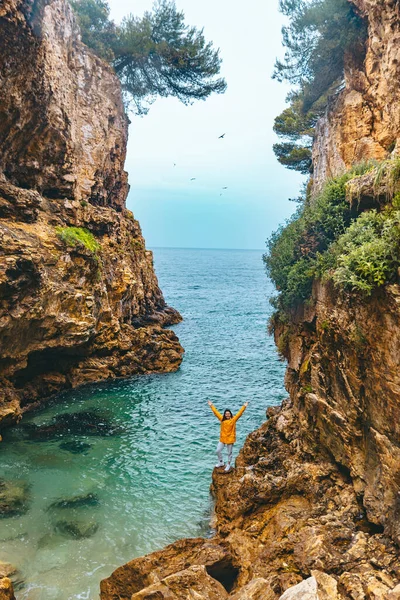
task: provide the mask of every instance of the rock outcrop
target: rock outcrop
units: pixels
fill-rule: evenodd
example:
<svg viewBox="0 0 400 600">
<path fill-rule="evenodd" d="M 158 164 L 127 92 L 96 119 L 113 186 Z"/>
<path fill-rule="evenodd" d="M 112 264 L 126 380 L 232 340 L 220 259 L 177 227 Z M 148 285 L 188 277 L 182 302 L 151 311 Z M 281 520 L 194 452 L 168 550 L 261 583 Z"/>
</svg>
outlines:
<svg viewBox="0 0 400 600">
<path fill-rule="evenodd" d="M 0 600 L 15 600 L 12 584 L 11 580 L 7 577 L 1 577 L 0 580 Z"/>
<path fill-rule="evenodd" d="M 179 368 L 183 351 L 175 334 L 163 326 L 179 322 L 181 316 L 165 303 L 154 272 L 151 252 L 146 250 L 139 224 L 125 205 L 128 186 L 124 167 L 128 123 L 122 102 L 119 81 L 109 66 L 91 53 L 82 43 L 74 15 L 66 0 L 3 0 L 0 5 L 0 380 L 0 427 L 16 421 L 25 410 L 60 390 L 103 379 L 157 371 L 170 371 Z"/>
<path fill-rule="evenodd" d="M 336 176 L 355 163 L 372 159 L 382 160 L 388 157 L 392 151 L 399 152 L 400 110 L 399 92 L 400 62 L 400 27 L 399 6 L 396 0 L 381 2 L 377 0 L 352 0 L 355 5 L 368 23 L 368 36 L 365 61 L 360 62 L 348 57 L 345 73 L 345 87 L 332 101 L 326 115 L 319 121 L 313 150 L 314 182 L 314 189 L 319 189 L 328 177 Z"/>
<path fill-rule="evenodd" d="M 230 600 L 392 600 L 400 596 L 400 285 L 387 285 L 365 300 L 338 292 L 331 284 L 315 281 L 312 301 L 300 307 L 274 330 L 287 361 L 286 386 L 291 396 L 279 407 L 268 409 L 269 420 L 248 437 L 232 472 L 223 474 L 214 469 L 212 489 L 215 499 L 215 535 L 211 542 L 224 548 L 230 573 L 229 586 L 224 586 Z M 379 160 L 398 150 L 400 135 L 399 73 L 400 57 L 400 7 L 397 1 L 353 0 L 368 22 L 369 33 L 364 64 L 355 66 L 348 58 L 345 87 L 331 102 L 327 113 L 319 124 L 314 148 L 314 185 L 318 188 L 327 177 L 337 174 L 354 163 L 371 158 Z M 368 174 L 353 181 L 348 201 L 356 200 L 361 209 L 377 206 L 388 192 Z M 177 575 L 184 560 L 185 566 L 207 564 L 203 553 L 201 561 L 193 557 L 184 540 L 163 551 L 177 554 L 170 563 Z M 113 588 L 121 571 L 117 570 L 103 585 L 102 600 L 125 598 Z M 144 563 L 156 576 L 161 553 L 130 562 L 137 571 Z M 201 546 L 207 557 L 208 540 Z M 169 598 L 161 589 L 157 598 Z M 207 571 L 224 585 L 224 580 Z"/>
</svg>

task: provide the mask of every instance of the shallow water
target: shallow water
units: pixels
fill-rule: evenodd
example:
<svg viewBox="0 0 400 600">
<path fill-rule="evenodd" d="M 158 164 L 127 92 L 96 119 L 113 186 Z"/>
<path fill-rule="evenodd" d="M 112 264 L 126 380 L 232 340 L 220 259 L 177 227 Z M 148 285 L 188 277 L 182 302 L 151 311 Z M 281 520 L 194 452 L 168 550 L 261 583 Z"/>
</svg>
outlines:
<svg viewBox="0 0 400 600">
<path fill-rule="evenodd" d="M 218 435 L 218 423 L 205 402 L 210 397 L 221 410 L 227 407 L 237 411 L 245 400 L 251 403 L 238 424 L 238 441 L 234 449 L 236 455 L 247 434 L 263 422 L 266 408 L 286 397 L 283 385 L 284 365 L 278 360 L 272 340 L 265 330 L 270 309 L 267 298 L 273 291 L 264 273 L 260 251 L 157 249 L 154 253 L 156 270 L 167 301 L 182 313 L 185 320 L 174 328 L 186 351 L 183 364 L 178 373 L 147 376 L 88 387 L 62 395 L 57 402 L 25 418 L 23 423 L 40 425 L 53 423 L 57 414 L 87 412 L 84 434 L 81 420 L 46 435 L 47 439 L 31 439 L 38 433 L 20 426 L 6 432 L 0 448 L 0 478 L 29 483 L 28 512 L 0 520 L 0 558 L 18 566 L 21 585 L 16 600 L 45 600 L 98 599 L 99 581 L 128 560 L 156 549 L 181 537 L 207 535 L 210 510 L 209 486 Z M 54 502 L 81 498 L 71 505 L 54 506 Z M 93 435 L 97 417 L 100 435 Z"/>
</svg>

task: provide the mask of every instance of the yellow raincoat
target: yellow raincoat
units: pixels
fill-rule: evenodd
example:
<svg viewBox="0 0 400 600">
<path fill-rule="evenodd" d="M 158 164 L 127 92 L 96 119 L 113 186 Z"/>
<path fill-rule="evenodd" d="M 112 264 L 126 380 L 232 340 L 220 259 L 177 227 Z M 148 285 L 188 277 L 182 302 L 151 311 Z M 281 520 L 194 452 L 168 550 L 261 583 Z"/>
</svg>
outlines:
<svg viewBox="0 0 400 600">
<path fill-rule="evenodd" d="M 236 441 L 236 424 L 237 420 L 241 417 L 247 407 L 244 404 L 235 416 L 230 419 L 223 420 L 223 415 L 211 404 L 211 410 L 221 423 L 220 434 L 220 442 L 227 444 L 234 444 Z"/>
</svg>

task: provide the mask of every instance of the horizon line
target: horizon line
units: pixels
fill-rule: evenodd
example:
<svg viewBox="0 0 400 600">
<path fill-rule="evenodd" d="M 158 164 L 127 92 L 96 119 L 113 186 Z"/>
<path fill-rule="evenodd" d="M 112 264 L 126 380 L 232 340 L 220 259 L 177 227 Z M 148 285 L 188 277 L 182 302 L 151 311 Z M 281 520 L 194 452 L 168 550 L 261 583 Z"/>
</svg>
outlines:
<svg viewBox="0 0 400 600">
<path fill-rule="evenodd" d="M 183 247 L 177 246 L 155 246 L 149 245 L 148 248 L 151 249 L 174 249 L 197 250 L 221 250 L 244 251 L 256 251 L 265 252 L 266 250 L 265 248 L 259 249 L 261 248 L 234 248 L 222 247 L 218 248 L 212 247 L 193 247 L 181 246 Z"/>
</svg>

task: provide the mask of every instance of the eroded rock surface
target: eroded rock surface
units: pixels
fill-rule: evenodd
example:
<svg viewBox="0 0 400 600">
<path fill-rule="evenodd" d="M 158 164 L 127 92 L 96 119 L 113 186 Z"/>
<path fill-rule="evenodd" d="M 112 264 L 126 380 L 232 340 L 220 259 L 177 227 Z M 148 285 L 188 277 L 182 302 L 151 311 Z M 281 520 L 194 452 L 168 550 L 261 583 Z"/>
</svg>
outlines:
<svg viewBox="0 0 400 600">
<path fill-rule="evenodd" d="M 2 0 L 0 8 L 0 422 L 0 427 L 17 420 L 25 410 L 60 390 L 99 380 L 155 371 L 172 371 L 179 367 L 183 351 L 175 334 L 163 327 L 180 321 L 180 315 L 166 305 L 155 276 L 151 252 L 146 250 L 139 224 L 125 207 L 128 184 L 124 166 L 127 136 L 127 119 L 123 108 L 119 82 L 110 67 L 91 53 L 82 43 L 72 10 L 65 0 Z M 71 227 L 87 229 L 94 237 L 97 246 L 95 251 L 85 244 L 63 241 L 62 232 Z"/>
<path fill-rule="evenodd" d="M 392 151 L 399 152 L 400 113 L 399 88 L 400 66 L 399 56 L 400 48 L 400 23 L 398 3 L 394 0 L 352 0 L 368 23 L 368 36 L 365 61 L 356 61 L 348 56 L 345 72 L 345 87 L 332 101 L 327 115 L 320 120 L 317 129 L 316 142 L 313 149 L 314 189 L 318 189 L 328 177 L 335 176 L 355 163 L 371 159 L 381 160 L 387 158 Z"/>
</svg>

